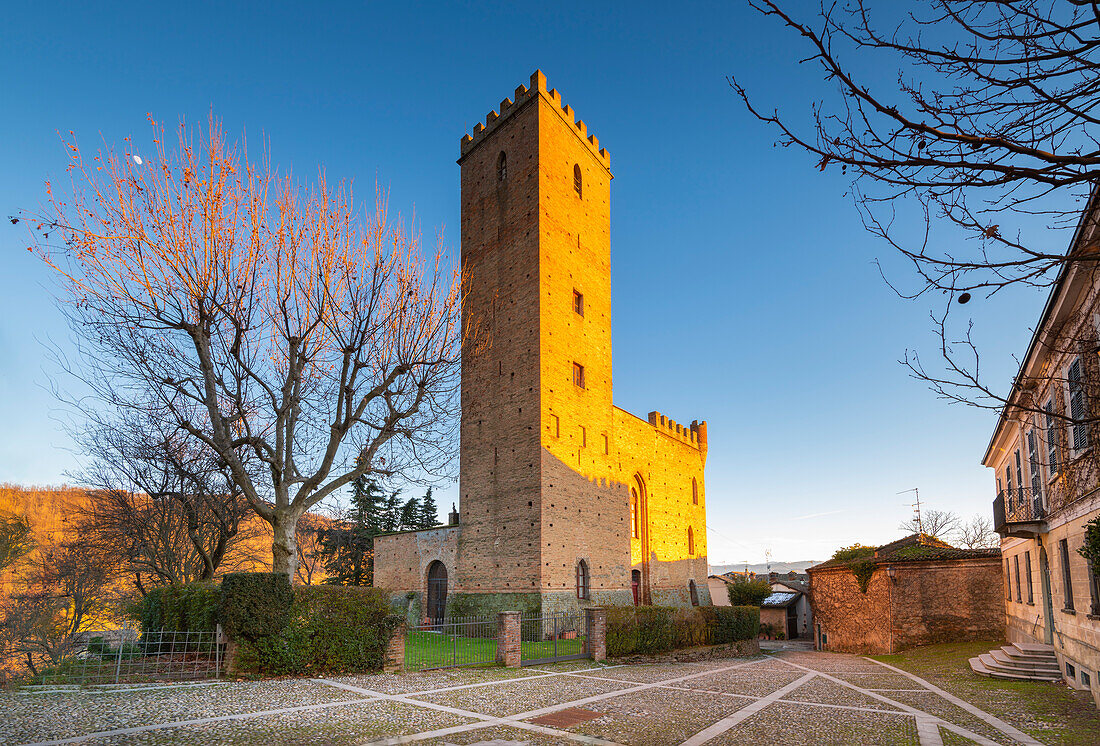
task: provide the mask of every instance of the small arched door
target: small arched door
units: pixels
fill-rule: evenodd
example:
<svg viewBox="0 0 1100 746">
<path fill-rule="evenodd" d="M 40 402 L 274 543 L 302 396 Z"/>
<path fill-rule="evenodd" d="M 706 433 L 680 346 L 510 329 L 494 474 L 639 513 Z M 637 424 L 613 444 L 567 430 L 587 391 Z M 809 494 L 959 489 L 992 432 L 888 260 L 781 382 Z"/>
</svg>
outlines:
<svg viewBox="0 0 1100 746">
<path fill-rule="evenodd" d="M 448 577 L 445 565 L 439 561 L 433 561 L 428 569 L 427 584 L 427 617 L 432 622 L 440 622 L 444 619 L 446 602 Z"/>
<path fill-rule="evenodd" d="M 631 574 L 631 589 L 633 597 L 634 606 L 640 605 L 641 572 L 635 568 Z"/>
</svg>

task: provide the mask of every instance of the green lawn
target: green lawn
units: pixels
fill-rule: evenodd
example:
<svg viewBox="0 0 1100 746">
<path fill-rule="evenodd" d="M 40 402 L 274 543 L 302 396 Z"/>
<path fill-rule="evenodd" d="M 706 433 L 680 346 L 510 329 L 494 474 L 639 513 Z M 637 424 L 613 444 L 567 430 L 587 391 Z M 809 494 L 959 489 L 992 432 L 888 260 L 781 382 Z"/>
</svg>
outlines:
<svg viewBox="0 0 1100 746">
<path fill-rule="evenodd" d="M 1045 744 L 1077 744 L 1095 746 L 1100 740 L 1100 712 L 1096 708 L 1090 695 L 1061 684 L 993 679 L 977 675 L 969 668 L 968 659 L 1003 645 L 1003 640 L 925 646 L 890 655 L 871 656 L 876 659 L 917 675 L 1030 734 Z"/>
<path fill-rule="evenodd" d="M 409 631 L 406 636 L 405 649 L 405 665 L 407 670 L 415 670 L 460 665 L 496 665 L 497 638 L 472 638 L 425 631 Z M 532 660 L 560 655 L 579 654 L 583 652 L 584 637 L 557 640 L 555 651 L 555 641 L 521 641 L 521 655 L 523 660 Z"/>
</svg>

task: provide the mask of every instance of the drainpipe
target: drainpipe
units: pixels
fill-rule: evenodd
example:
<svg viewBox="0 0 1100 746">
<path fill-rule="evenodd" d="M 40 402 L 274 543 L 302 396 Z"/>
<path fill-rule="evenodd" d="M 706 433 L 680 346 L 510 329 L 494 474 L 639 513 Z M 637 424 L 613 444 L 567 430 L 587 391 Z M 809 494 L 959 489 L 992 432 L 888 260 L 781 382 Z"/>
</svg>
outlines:
<svg viewBox="0 0 1100 746">
<path fill-rule="evenodd" d="M 1049 645 L 1053 645 L 1053 610 L 1047 553 L 1040 534 L 1036 534 L 1036 538 L 1039 548 L 1039 559 L 1044 612 L 1044 642 Z"/>
</svg>

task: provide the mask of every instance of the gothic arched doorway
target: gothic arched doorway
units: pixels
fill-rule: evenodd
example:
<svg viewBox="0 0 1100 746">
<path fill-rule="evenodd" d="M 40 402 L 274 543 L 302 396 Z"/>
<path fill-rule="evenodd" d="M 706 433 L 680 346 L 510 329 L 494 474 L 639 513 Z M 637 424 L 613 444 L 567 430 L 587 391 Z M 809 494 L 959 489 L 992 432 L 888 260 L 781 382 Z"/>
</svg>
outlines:
<svg viewBox="0 0 1100 746">
<path fill-rule="evenodd" d="M 426 615 L 429 620 L 434 623 L 442 622 L 445 616 L 445 607 L 446 603 L 448 578 L 447 570 L 444 564 L 438 560 L 429 564 L 427 579 L 427 594 Z"/>
<path fill-rule="evenodd" d="M 632 529 L 640 541 L 641 559 L 640 573 L 637 569 L 632 572 L 632 591 L 634 595 L 636 604 L 648 605 L 652 603 L 650 595 L 650 539 L 648 527 L 648 497 L 645 482 L 640 473 L 636 473 L 634 479 L 634 483 L 631 487 L 631 505 L 633 514 Z M 635 573 L 639 576 L 636 587 L 633 581 Z"/>
<path fill-rule="evenodd" d="M 640 602 L 641 572 L 635 568 L 631 574 L 631 589 L 633 598 L 633 602 L 636 607 Z"/>
</svg>

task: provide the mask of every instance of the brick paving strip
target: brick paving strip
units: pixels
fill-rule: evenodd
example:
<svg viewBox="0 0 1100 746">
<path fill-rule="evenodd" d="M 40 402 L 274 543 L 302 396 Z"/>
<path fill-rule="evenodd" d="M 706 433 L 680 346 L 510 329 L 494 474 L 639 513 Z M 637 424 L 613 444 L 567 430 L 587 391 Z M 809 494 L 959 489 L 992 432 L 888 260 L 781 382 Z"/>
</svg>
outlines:
<svg viewBox="0 0 1100 746">
<path fill-rule="evenodd" d="M 902 675 L 914 681 L 955 705 L 963 709 L 1021 743 L 1031 746 L 1041 746 L 1041 742 L 991 714 L 979 709 L 968 702 L 946 691 L 915 675 L 880 661 L 870 658 L 866 659 Z"/>
</svg>

